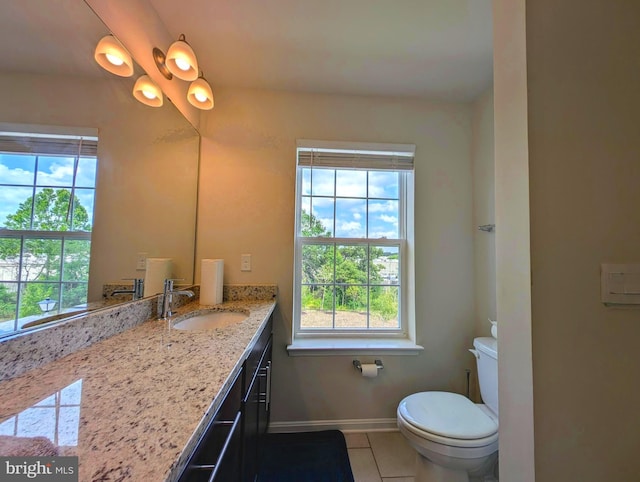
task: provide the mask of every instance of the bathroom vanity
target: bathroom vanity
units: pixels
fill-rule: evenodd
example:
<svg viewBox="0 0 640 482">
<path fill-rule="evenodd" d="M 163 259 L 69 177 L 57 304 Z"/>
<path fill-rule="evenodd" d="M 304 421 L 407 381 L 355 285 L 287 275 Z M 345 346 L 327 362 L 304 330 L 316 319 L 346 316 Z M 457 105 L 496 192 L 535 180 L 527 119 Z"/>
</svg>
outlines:
<svg viewBox="0 0 640 482">
<path fill-rule="evenodd" d="M 157 481 L 240 480 L 240 476 L 253 480 L 252 474 L 256 468 L 260 434 L 266 430 L 269 419 L 271 359 L 271 328 L 275 299 L 225 302 L 215 308 L 248 313 L 246 320 L 222 328 L 204 331 L 177 330 L 172 326 L 181 315 L 200 308 L 197 301 L 183 306 L 171 321 L 149 319 L 132 328 L 0 383 L 0 434 L 28 437 L 44 435 L 51 439 L 58 455 L 79 456 L 79 481 L 106 480 Z"/>
</svg>

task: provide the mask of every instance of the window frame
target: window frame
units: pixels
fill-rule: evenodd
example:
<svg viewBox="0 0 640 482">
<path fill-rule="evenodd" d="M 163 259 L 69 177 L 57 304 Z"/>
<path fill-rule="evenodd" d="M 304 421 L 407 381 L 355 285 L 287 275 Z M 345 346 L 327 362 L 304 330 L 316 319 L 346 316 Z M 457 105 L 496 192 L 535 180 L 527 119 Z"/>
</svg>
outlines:
<svg viewBox="0 0 640 482">
<path fill-rule="evenodd" d="M 298 144 L 298 153 L 296 157 L 296 179 L 295 202 L 293 301 L 292 332 L 292 342 L 288 347 L 290 354 L 310 354 L 297 352 L 309 350 L 315 353 L 325 349 L 332 351 L 344 349 L 349 351 L 374 347 L 391 349 L 403 347 L 413 352 L 423 348 L 415 345 L 415 284 L 413 214 L 414 210 L 414 169 L 384 169 L 399 173 L 398 212 L 398 239 L 377 238 L 311 237 L 301 236 L 302 201 L 305 196 L 302 192 L 303 170 L 314 165 L 301 165 L 299 161 L 301 148 L 306 150 L 318 147 L 325 149 L 374 151 L 391 153 L 400 151 L 411 154 L 412 160 L 416 147 L 412 145 L 368 143 L 353 143 L 300 140 Z M 302 270 L 302 257 L 303 247 L 314 244 L 331 245 L 335 247 L 348 245 L 389 246 L 397 247 L 399 255 L 398 283 L 390 286 L 398 287 L 398 327 L 393 329 L 385 328 L 302 328 L 301 323 L 303 275 Z M 354 168 L 345 166 L 315 166 L 335 170 Z M 381 169 L 374 167 L 358 166 L 359 171 L 376 171 Z M 335 200 L 340 198 L 335 191 L 331 197 Z M 364 286 L 371 287 L 368 281 Z M 334 319 L 336 311 L 334 307 L 333 313 Z M 367 191 L 366 200 L 370 199 Z"/>
<path fill-rule="evenodd" d="M 30 188 L 32 202 L 29 228 L 34 228 L 35 198 L 39 190 L 50 188 L 55 190 L 66 189 L 71 193 L 72 205 L 69 222 L 71 229 L 58 231 L 31 229 L 0 229 L 0 236 L 4 239 L 17 239 L 20 244 L 20 251 L 17 257 L 17 279 L 0 280 L 2 284 L 16 285 L 16 304 L 13 322 L 13 330 L 0 333 L 0 338 L 22 331 L 22 325 L 30 323 L 32 316 L 20 318 L 22 291 L 24 286 L 34 283 L 39 284 L 56 285 L 57 296 L 51 300 L 57 302 L 51 314 L 63 312 L 69 308 L 63 307 L 64 286 L 84 284 L 88 289 L 88 280 L 65 280 L 65 269 L 66 243 L 74 241 L 88 241 L 91 245 L 92 231 L 79 230 L 74 228 L 75 204 L 74 199 L 78 190 L 83 191 L 92 191 L 93 195 L 92 209 L 95 209 L 96 179 L 91 187 L 78 182 L 76 175 L 80 158 L 95 160 L 97 173 L 97 131 L 89 129 L 68 128 L 72 133 L 49 132 L 48 127 L 34 126 L 22 126 L 30 129 L 11 131 L 0 131 L 0 153 L 5 154 L 13 154 L 35 157 L 34 176 L 31 184 L 21 184 L 0 182 L 0 187 L 19 187 Z M 23 270 L 26 241 L 38 239 L 56 240 L 60 241 L 60 261 L 59 274 L 56 280 L 38 281 L 23 279 Z M 65 158 L 74 158 L 74 173 L 70 185 L 58 185 L 40 184 L 37 179 L 39 170 L 39 157 L 48 158 L 60 157 Z M 92 227 L 95 220 L 91 211 L 90 218 Z M 2 323 L 11 322 L 10 318 Z"/>
</svg>

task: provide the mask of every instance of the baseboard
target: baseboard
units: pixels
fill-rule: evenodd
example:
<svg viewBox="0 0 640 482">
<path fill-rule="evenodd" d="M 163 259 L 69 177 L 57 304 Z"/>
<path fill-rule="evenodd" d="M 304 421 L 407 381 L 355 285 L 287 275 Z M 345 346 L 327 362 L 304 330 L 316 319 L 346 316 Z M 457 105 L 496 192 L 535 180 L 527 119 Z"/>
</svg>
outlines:
<svg viewBox="0 0 640 482">
<path fill-rule="evenodd" d="M 312 431 L 329 430 L 340 430 L 344 432 L 355 432 L 394 431 L 398 430 L 396 418 L 385 418 L 383 419 L 357 419 L 335 420 L 316 420 L 306 421 L 270 422 L 268 431 L 271 433 L 283 433 Z"/>
</svg>

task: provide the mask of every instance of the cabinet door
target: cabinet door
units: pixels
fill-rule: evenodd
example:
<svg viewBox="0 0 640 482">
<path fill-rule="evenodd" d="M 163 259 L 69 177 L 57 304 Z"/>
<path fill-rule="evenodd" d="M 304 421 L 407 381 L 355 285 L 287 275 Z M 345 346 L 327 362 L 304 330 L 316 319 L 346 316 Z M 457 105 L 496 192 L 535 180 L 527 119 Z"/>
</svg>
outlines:
<svg viewBox="0 0 640 482">
<path fill-rule="evenodd" d="M 261 435 L 267 432 L 269 422 L 271 402 L 271 385 L 272 363 L 272 339 L 270 339 L 265 349 L 264 355 L 261 362 L 259 370 L 259 384 L 258 423 L 258 434 Z"/>
<path fill-rule="evenodd" d="M 180 482 L 199 482 L 216 481 L 233 482 L 241 480 L 240 471 L 242 448 L 241 400 L 242 390 L 242 372 L 240 372 L 227 395 L 197 445 L 193 455 L 189 461 L 187 467 L 180 478 Z"/>
</svg>

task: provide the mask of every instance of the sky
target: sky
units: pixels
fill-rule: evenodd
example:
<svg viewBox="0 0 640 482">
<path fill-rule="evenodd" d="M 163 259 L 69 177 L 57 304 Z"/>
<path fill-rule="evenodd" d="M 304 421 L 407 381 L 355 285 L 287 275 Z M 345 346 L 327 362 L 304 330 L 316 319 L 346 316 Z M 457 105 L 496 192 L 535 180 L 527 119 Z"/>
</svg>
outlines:
<svg viewBox="0 0 640 482">
<path fill-rule="evenodd" d="M 310 212 L 336 237 L 359 237 L 395 239 L 399 237 L 399 173 L 389 171 L 369 171 L 317 169 L 304 168 L 303 172 L 302 187 L 302 207 L 305 211 Z"/>
<path fill-rule="evenodd" d="M 36 156 L 25 154 L 14 154 L 0 153 L 0 226 L 4 225 L 7 215 L 15 213 L 20 204 L 33 195 L 34 175 L 39 190 L 43 187 L 62 188 L 70 188 L 73 182 L 73 172 L 74 158 L 59 156 L 41 156 L 37 158 L 37 171 L 36 167 Z M 93 207 L 96 167 L 96 158 L 80 158 L 76 179 L 76 195 L 87 210 L 91 221 L 93 217 Z"/>
</svg>

